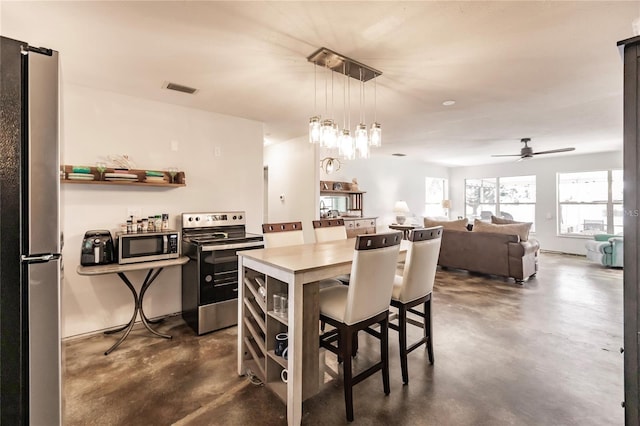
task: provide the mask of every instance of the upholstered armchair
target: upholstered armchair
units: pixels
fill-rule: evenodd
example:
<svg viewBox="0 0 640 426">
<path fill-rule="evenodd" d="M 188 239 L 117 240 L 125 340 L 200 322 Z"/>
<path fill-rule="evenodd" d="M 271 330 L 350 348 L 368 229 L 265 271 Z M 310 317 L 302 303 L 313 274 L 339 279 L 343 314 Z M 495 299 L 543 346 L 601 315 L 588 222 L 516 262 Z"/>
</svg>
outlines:
<svg viewBox="0 0 640 426">
<path fill-rule="evenodd" d="M 609 267 L 623 267 L 623 263 L 624 253 L 623 249 L 624 243 L 623 237 L 609 234 L 598 234 L 594 236 L 594 240 L 588 240 L 585 246 L 587 251 L 587 259 Z"/>
</svg>

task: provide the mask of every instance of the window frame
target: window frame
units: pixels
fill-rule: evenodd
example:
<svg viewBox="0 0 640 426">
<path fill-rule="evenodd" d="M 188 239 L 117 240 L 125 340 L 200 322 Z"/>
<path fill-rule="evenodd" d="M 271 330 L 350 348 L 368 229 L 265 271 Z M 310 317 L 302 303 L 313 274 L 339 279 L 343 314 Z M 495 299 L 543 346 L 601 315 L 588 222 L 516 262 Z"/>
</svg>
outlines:
<svg viewBox="0 0 640 426">
<path fill-rule="evenodd" d="M 479 203 L 479 206 L 493 206 L 494 210 L 493 214 L 499 216 L 503 210 L 502 206 L 519 205 L 533 205 L 534 215 L 532 222 L 531 232 L 535 233 L 535 216 L 537 201 L 537 175 L 526 174 L 528 175 L 503 176 L 495 177 L 473 178 L 465 178 L 464 185 L 465 190 L 464 193 L 464 209 L 465 217 L 471 220 L 480 217 L 477 215 L 473 217 L 471 213 L 467 213 L 467 181 L 470 180 L 488 181 L 492 180 L 495 185 L 495 202 L 483 202 Z M 531 202 L 502 202 L 500 193 L 501 179 L 520 178 L 526 178 L 528 177 L 533 178 L 533 183 L 535 186 L 534 196 L 535 201 Z"/>
<path fill-rule="evenodd" d="M 442 205 L 443 201 L 448 199 L 449 195 L 448 178 L 425 176 L 425 197 L 424 208 L 425 216 L 429 217 L 430 215 L 427 213 L 430 211 L 429 207 L 436 207 L 440 209 L 443 216 L 449 217 L 449 209 L 445 209 Z M 428 185 L 429 180 L 436 181 L 441 181 L 443 189 L 443 198 L 436 202 L 429 202 L 428 198 L 429 194 L 428 192 L 429 184 Z"/>
<path fill-rule="evenodd" d="M 624 200 L 613 200 L 613 176 L 615 171 L 624 171 L 621 169 L 609 169 L 601 170 L 587 170 L 575 172 L 556 173 L 556 189 L 557 193 L 556 204 L 556 236 L 561 237 L 581 238 L 590 239 L 596 234 L 586 234 L 582 232 L 562 232 L 561 222 L 562 214 L 562 205 L 583 206 L 606 206 L 606 218 L 605 229 L 599 233 L 616 234 L 615 229 L 615 216 L 614 212 L 617 205 L 622 209 Z M 587 202 L 583 201 L 561 201 L 560 196 L 560 180 L 562 175 L 574 175 L 582 173 L 596 173 L 599 172 L 606 172 L 607 176 L 607 201 L 600 200 Z M 622 183 L 623 185 L 623 175 L 621 175 Z"/>
</svg>

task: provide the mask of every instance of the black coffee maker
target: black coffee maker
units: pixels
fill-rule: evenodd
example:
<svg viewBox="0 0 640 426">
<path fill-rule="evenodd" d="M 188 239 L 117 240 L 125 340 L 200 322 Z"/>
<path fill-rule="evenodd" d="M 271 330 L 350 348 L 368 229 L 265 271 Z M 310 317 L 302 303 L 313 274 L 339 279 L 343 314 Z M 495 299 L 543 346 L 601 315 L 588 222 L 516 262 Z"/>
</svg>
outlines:
<svg viewBox="0 0 640 426">
<path fill-rule="evenodd" d="M 113 263 L 115 262 L 113 238 L 109 230 L 91 230 L 86 232 L 82 243 L 81 258 L 81 265 L 86 266 L 101 265 Z"/>
</svg>

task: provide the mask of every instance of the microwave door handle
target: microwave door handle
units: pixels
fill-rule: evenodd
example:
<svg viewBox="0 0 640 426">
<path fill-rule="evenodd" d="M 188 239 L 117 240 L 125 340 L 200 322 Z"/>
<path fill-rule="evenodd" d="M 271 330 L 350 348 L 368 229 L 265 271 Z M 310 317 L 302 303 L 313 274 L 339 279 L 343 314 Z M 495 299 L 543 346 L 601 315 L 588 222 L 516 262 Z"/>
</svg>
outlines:
<svg viewBox="0 0 640 426">
<path fill-rule="evenodd" d="M 168 237 L 167 235 L 163 235 L 163 254 L 169 253 L 168 252 Z"/>
</svg>

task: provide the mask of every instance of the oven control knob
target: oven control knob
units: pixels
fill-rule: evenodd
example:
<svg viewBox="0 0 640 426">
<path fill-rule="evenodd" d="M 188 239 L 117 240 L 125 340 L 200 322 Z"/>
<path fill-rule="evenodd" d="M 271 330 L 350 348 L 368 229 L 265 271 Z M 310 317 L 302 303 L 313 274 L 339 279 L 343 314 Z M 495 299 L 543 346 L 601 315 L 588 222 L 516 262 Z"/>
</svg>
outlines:
<svg viewBox="0 0 640 426">
<path fill-rule="evenodd" d="M 242 220 L 243 218 L 242 214 L 241 216 L 240 214 L 238 217 L 239 220 Z"/>
<path fill-rule="evenodd" d="M 195 220 L 198 221 L 200 221 L 200 217 L 198 216 L 196 216 Z"/>
<path fill-rule="evenodd" d="M 208 283 L 210 283 L 213 279 L 214 278 L 210 275 L 206 275 L 205 277 L 205 281 Z"/>
<path fill-rule="evenodd" d="M 190 222 L 193 221 L 193 217 L 188 217 L 188 221 Z"/>
<path fill-rule="evenodd" d="M 237 218 L 237 217 L 235 214 L 233 217 L 233 220 L 236 220 Z"/>
</svg>

